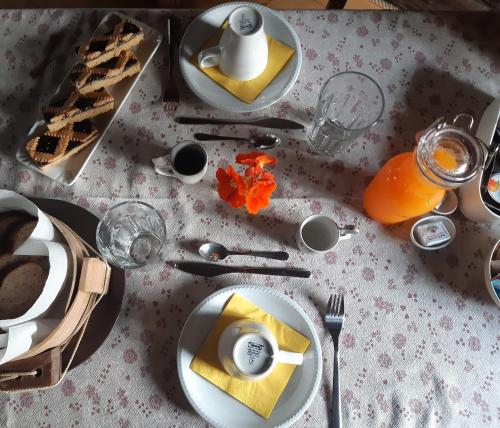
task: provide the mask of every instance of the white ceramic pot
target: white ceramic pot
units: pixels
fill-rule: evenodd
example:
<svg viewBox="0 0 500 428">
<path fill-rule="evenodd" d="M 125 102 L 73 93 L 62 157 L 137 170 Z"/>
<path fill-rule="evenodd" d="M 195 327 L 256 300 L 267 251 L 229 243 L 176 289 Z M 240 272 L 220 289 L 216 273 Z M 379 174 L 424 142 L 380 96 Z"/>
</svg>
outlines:
<svg viewBox="0 0 500 428">
<path fill-rule="evenodd" d="M 484 223 L 490 223 L 500 221 L 500 216 L 491 211 L 484 203 L 481 193 L 480 187 L 484 173 L 479 173 L 473 180 L 459 188 L 459 207 L 464 216 L 475 222 Z M 488 146 L 490 146 L 496 129 L 499 125 L 500 111 L 500 97 L 494 100 L 486 109 L 482 117 L 475 135 Z"/>
</svg>

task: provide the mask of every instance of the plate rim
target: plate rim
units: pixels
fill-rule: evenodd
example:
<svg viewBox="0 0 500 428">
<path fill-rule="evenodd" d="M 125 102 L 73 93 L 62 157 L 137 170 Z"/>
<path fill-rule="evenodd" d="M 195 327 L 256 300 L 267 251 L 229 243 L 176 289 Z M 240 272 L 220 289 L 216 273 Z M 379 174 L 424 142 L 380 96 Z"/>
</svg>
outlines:
<svg viewBox="0 0 500 428">
<path fill-rule="evenodd" d="M 302 65 L 302 53 L 300 40 L 296 32 L 287 20 L 275 11 L 267 7 L 260 4 L 244 2 L 232 2 L 230 3 L 224 3 L 213 7 L 201 13 L 193 19 L 184 32 L 179 48 L 179 67 L 184 80 L 191 91 L 205 103 L 220 110 L 228 112 L 249 113 L 265 109 L 274 104 L 289 93 L 299 77 Z M 274 16 L 283 23 L 284 27 L 288 30 L 295 42 L 295 53 L 297 56 L 297 65 L 290 78 L 277 97 L 271 99 L 259 107 L 252 107 L 256 100 L 249 104 L 242 101 L 228 92 L 229 96 L 233 97 L 235 102 L 240 103 L 240 107 L 234 108 L 228 107 L 217 101 L 211 100 L 202 93 L 196 90 L 190 80 L 186 65 L 189 61 L 182 56 L 188 34 L 199 21 L 203 17 L 217 9 L 224 8 L 233 10 L 238 7 L 249 6 Z M 214 81 L 213 85 L 218 85 Z"/>
<path fill-rule="evenodd" d="M 211 424 L 220 427 L 228 427 L 224 423 L 207 416 L 205 412 L 201 410 L 197 404 L 188 393 L 187 385 L 182 372 L 181 359 L 182 349 L 180 345 L 187 326 L 192 317 L 211 301 L 220 295 L 226 293 L 234 292 L 238 290 L 255 290 L 253 291 L 268 293 L 290 305 L 305 322 L 312 333 L 311 341 L 315 346 L 317 350 L 315 357 L 315 361 L 317 368 L 314 382 L 311 393 L 304 402 L 299 410 L 289 418 L 275 427 L 286 427 L 297 421 L 305 412 L 309 408 L 316 396 L 321 382 L 323 370 L 322 349 L 318 334 L 313 323 L 302 308 L 294 301 L 283 293 L 274 289 L 259 285 L 251 284 L 238 284 L 223 288 L 210 294 L 194 307 L 186 319 L 181 330 L 177 344 L 177 351 L 176 355 L 177 371 L 180 383 L 185 396 L 198 415 Z"/>
</svg>

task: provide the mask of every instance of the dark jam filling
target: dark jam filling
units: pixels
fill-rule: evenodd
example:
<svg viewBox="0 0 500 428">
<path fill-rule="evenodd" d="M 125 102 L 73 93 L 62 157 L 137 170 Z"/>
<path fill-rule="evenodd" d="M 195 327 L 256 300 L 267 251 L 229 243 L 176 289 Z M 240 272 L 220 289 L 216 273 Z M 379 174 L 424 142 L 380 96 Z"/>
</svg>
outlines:
<svg viewBox="0 0 500 428">
<path fill-rule="evenodd" d="M 66 152 L 68 152 L 72 150 L 82 144 L 81 142 L 73 140 L 70 140 L 67 147 Z"/>
<path fill-rule="evenodd" d="M 94 99 L 92 98 L 81 96 L 81 98 L 80 96 L 76 102 L 75 101 L 74 107 L 82 111 L 86 111 L 94 106 Z"/>
<path fill-rule="evenodd" d="M 130 22 L 126 22 L 123 27 L 122 33 L 125 34 L 135 34 L 140 32 L 140 28 L 138 27 L 134 24 Z"/>
<path fill-rule="evenodd" d="M 132 58 L 128 60 L 125 66 L 125 69 L 129 68 L 136 64 L 138 61 L 136 59 Z"/>
<path fill-rule="evenodd" d="M 92 127 L 90 120 L 87 119 L 80 122 L 77 122 L 73 124 L 73 131 L 76 132 L 81 133 L 90 134 Z"/>
<path fill-rule="evenodd" d="M 108 43 L 107 41 L 91 41 L 88 48 L 88 52 L 97 52 L 104 51 Z"/>
<path fill-rule="evenodd" d="M 87 79 L 87 83 L 91 83 L 97 81 L 102 80 L 106 77 L 105 76 L 96 74 L 93 74 Z"/>
<path fill-rule="evenodd" d="M 115 68 L 119 59 L 119 57 L 114 57 L 98 66 L 101 68 L 106 68 L 111 69 Z"/>
<path fill-rule="evenodd" d="M 39 152 L 43 153 L 54 154 L 58 143 L 60 138 L 52 136 L 42 135 L 39 139 L 36 149 Z"/>
</svg>

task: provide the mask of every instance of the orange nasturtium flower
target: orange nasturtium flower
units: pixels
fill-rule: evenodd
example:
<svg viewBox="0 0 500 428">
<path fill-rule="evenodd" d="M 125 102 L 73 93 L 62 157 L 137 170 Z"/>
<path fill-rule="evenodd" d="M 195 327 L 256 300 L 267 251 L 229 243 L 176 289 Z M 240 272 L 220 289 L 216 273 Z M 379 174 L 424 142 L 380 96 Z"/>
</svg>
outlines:
<svg viewBox="0 0 500 428">
<path fill-rule="evenodd" d="M 263 169 L 264 165 L 274 165 L 278 162 L 276 158 L 260 152 L 238 154 L 235 161 L 240 164 L 247 165 L 244 176 L 239 175 L 230 165 L 225 170 L 221 168 L 218 169 L 216 175 L 218 183 L 217 189 L 220 197 L 227 202 L 234 208 L 245 206 L 250 214 L 257 214 L 259 210 L 268 206 L 270 202 L 270 197 L 276 188 L 276 184 L 274 176 L 270 172 Z"/>
<path fill-rule="evenodd" d="M 266 165 L 274 165 L 277 163 L 277 159 L 269 155 L 265 154 L 261 152 L 252 152 L 248 153 L 241 153 L 236 156 L 236 163 L 243 164 L 251 166 L 258 166 L 261 168 Z"/>
<path fill-rule="evenodd" d="M 216 175 L 218 182 L 218 191 L 220 198 L 230 203 L 233 208 L 239 208 L 245 205 L 246 199 L 245 200 L 246 183 L 242 177 L 230 166 L 228 166 L 225 171 L 222 167 L 217 170 Z"/>
<path fill-rule="evenodd" d="M 246 199 L 246 203 L 247 211 L 251 214 L 257 214 L 260 209 L 268 206 L 270 202 L 270 197 L 276 188 L 276 183 L 274 182 L 269 183 L 264 181 L 259 181 L 250 188 L 247 194 Z"/>
</svg>

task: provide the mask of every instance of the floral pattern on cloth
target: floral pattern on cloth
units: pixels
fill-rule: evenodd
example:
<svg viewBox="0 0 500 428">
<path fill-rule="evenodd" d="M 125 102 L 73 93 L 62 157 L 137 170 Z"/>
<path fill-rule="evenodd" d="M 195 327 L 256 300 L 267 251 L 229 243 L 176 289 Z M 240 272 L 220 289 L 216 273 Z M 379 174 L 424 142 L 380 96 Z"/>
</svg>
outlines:
<svg viewBox="0 0 500 428">
<path fill-rule="evenodd" d="M 305 141 L 306 131 L 280 131 L 284 143 L 271 153 L 280 160 L 273 169 L 278 185 L 269 207 L 254 217 L 228 206 L 217 197 L 215 171 L 232 163 L 236 154 L 249 149 L 245 143 L 206 142 L 210 163 L 206 178 L 198 185 L 187 185 L 155 174 L 149 161 L 198 131 L 243 136 L 257 129 L 240 126 L 188 126 L 176 124 L 161 101 L 166 49 L 160 48 L 76 184 L 67 188 L 16 163 L 15 151 L 73 61 L 73 48 L 88 37 L 106 12 L 87 10 L 0 10 L 0 73 L 0 185 L 27 195 L 68 200 L 100 216 L 113 205 L 127 199 L 142 199 L 158 208 L 167 222 L 169 234 L 168 250 L 174 259 L 198 260 L 195 251 L 197 241 L 210 240 L 241 249 L 252 247 L 290 251 L 289 265 L 313 270 L 310 280 L 232 274 L 215 278 L 194 277 L 163 265 L 149 272 L 127 272 L 126 296 L 117 323 L 103 346 L 84 364 L 69 373 L 59 385 L 49 390 L 0 396 L 0 426 L 74 427 L 103 426 L 124 428 L 145 426 L 202 427 L 207 425 L 188 404 L 176 374 L 176 345 L 183 322 L 197 303 L 217 289 L 239 283 L 254 283 L 281 291 L 300 305 L 314 322 L 322 342 L 324 358 L 323 382 L 312 404 L 295 427 L 325 427 L 331 398 L 333 350 L 330 337 L 322 325 L 322 315 L 330 293 L 338 292 L 346 295 L 346 318 L 340 340 L 342 408 L 345 427 L 499 426 L 500 422 L 500 383 L 498 365 L 500 354 L 500 313 L 488 296 L 483 283 L 483 260 L 500 233 L 499 226 L 474 224 L 455 214 L 458 235 L 451 247 L 435 252 L 421 252 L 408 241 L 408 224 L 384 228 L 362 214 L 362 191 L 386 158 L 414 147 L 414 133 L 430 124 L 435 117 L 467 112 L 479 117 L 492 98 L 500 95 L 500 39 L 497 34 L 500 14 L 492 12 L 472 14 L 426 14 L 402 12 L 294 11 L 279 12 L 295 29 L 301 41 L 304 61 L 298 81 L 284 98 L 265 111 L 253 115 L 280 116 L 310 124 L 321 87 L 331 75 L 351 68 L 372 76 L 382 87 L 387 101 L 382 121 L 335 160 L 311 154 Z M 305 256 L 297 250 L 294 240 L 297 225 L 309 214 L 326 214 L 342 224 L 356 224 L 362 233 L 322 256 Z M 193 96 L 179 77 L 182 100 L 176 114 L 226 117 L 232 114 L 215 111 Z M 125 11 L 166 34 L 166 21 L 171 11 Z M 262 260 L 227 259 L 223 263 L 260 265 Z M 196 13 L 180 11 L 184 27 Z"/>
</svg>

